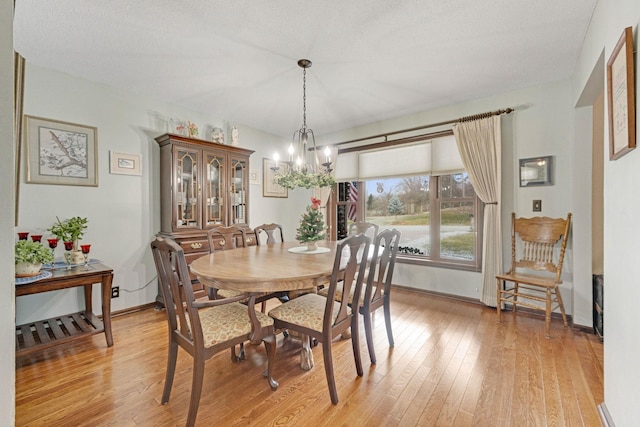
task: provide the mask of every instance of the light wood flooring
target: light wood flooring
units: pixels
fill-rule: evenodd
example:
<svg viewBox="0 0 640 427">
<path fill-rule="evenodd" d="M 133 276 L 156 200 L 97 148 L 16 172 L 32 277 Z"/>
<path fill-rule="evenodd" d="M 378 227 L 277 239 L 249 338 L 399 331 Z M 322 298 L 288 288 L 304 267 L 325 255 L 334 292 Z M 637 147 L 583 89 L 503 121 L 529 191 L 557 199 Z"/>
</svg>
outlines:
<svg viewBox="0 0 640 427">
<path fill-rule="evenodd" d="M 561 320 L 552 320 L 551 339 L 544 339 L 544 318 L 536 315 L 504 313 L 502 324 L 497 324 L 495 310 L 475 304 L 404 290 L 394 290 L 392 309 L 395 347 L 389 349 L 381 310 L 374 318 L 374 334 L 378 365 L 370 365 L 363 332 L 361 344 L 365 376 L 357 378 L 350 341 L 341 339 L 333 343 L 334 364 L 340 403 L 334 406 L 330 403 L 320 345 L 314 349 L 316 367 L 307 373 L 299 368 L 299 341 L 279 338 L 275 375 L 281 386 L 273 393 L 261 375 L 266 366 L 264 346 L 247 345 L 247 361 L 231 363 L 228 350 L 207 361 L 197 425 L 318 426 L 601 426 L 596 406 L 603 401 L 603 346 L 595 336 L 563 327 Z M 62 349 L 52 349 L 16 360 L 16 426 L 175 426 L 185 424 L 191 381 L 192 359 L 181 349 L 171 397 L 167 405 L 160 404 L 165 372 L 167 339 L 165 312 L 150 309 L 113 318 L 114 347 L 108 349 L 103 335 L 94 336 Z"/>
</svg>

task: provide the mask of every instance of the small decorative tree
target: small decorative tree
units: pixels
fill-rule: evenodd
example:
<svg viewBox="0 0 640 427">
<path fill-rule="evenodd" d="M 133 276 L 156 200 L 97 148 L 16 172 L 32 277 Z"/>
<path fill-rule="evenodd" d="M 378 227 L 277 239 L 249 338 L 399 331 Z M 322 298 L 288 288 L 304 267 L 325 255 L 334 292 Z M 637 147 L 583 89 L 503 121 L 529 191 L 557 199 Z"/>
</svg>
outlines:
<svg viewBox="0 0 640 427">
<path fill-rule="evenodd" d="M 299 228 L 297 229 L 296 238 L 300 243 L 307 243 L 310 250 L 315 249 L 315 242 L 325 238 L 324 229 L 325 231 L 324 221 L 322 213 L 319 209 L 322 200 L 311 197 L 311 206 L 307 206 L 306 210 L 301 219 Z"/>
<path fill-rule="evenodd" d="M 389 201 L 388 208 L 389 215 L 390 214 L 395 216 L 395 220 L 397 221 L 397 216 L 398 214 L 402 214 L 404 210 L 404 206 L 403 202 L 399 199 L 397 195 L 393 195 Z"/>
</svg>

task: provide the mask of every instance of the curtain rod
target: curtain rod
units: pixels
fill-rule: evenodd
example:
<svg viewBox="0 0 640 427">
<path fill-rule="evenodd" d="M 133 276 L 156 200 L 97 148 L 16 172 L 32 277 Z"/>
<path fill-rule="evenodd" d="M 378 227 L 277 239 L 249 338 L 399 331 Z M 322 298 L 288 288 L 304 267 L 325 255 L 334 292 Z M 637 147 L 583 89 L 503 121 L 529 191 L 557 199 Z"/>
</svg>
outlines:
<svg viewBox="0 0 640 427">
<path fill-rule="evenodd" d="M 438 131 L 391 140 L 387 140 L 380 142 L 357 146 L 338 149 L 338 154 L 344 154 L 352 152 L 356 152 L 366 150 L 370 150 L 389 147 L 391 146 L 415 142 L 427 139 L 432 139 L 446 136 L 453 135 L 453 130 L 445 130 L 443 131 Z"/>
<path fill-rule="evenodd" d="M 346 144 L 364 141 L 376 138 L 385 137 L 384 143 L 389 142 L 402 141 L 406 139 L 412 139 L 410 138 L 404 138 L 393 141 L 386 141 L 386 137 L 393 135 L 415 131 L 440 126 L 450 124 L 475 120 L 490 117 L 495 115 L 508 114 L 514 111 L 513 107 L 504 109 L 467 116 L 456 119 L 430 124 L 417 127 L 394 131 L 376 135 L 341 142 L 330 145 L 338 146 Z M 343 152 L 347 151 L 341 150 Z"/>
</svg>

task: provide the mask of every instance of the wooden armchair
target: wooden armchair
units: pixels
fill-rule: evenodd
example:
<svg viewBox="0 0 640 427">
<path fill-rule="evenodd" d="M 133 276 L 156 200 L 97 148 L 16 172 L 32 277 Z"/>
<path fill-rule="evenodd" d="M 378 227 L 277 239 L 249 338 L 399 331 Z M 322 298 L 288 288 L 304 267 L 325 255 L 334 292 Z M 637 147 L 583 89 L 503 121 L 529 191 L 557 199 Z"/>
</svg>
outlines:
<svg viewBox="0 0 640 427">
<path fill-rule="evenodd" d="M 257 311 L 255 318 L 250 318 L 247 306 L 237 303 L 244 296 L 212 301 L 195 301 L 188 270 L 182 248 L 172 240 L 158 238 L 151 243 L 151 247 L 165 304 L 168 324 L 169 347 L 165 383 L 161 403 L 168 404 L 176 367 L 178 347 L 182 348 L 193 357 L 193 369 L 191 393 L 186 426 L 191 426 L 195 424 L 202 388 L 205 362 L 218 352 L 249 340 L 262 340 L 265 345 L 268 362 L 266 374 L 271 389 L 275 390 L 279 385 L 271 376 L 276 344 L 274 332 L 273 319 Z"/>
<path fill-rule="evenodd" d="M 533 309 L 545 311 L 545 335 L 549 339 L 550 321 L 552 311 L 559 307 L 565 326 L 567 326 L 567 320 L 559 286 L 562 282 L 561 277 L 563 263 L 572 214 L 568 214 L 566 220 L 561 218 L 536 217 L 530 218 L 517 218 L 512 212 L 512 249 L 511 266 L 508 272 L 496 276 L 497 282 L 497 315 L 500 323 L 503 303 L 511 304 L 515 313 L 517 304 Z M 543 307 L 538 303 L 544 303 Z"/>
<path fill-rule="evenodd" d="M 277 243 L 276 235 L 279 235 L 279 242 L 284 242 L 283 231 L 282 226 L 278 224 L 273 223 L 269 224 L 263 224 L 259 226 L 255 227 L 256 241 L 257 245 L 261 245 L 260 233 L 264 232 L 267 236 L 266 244 L 268 245 Z"/>
<path fill-rule="evenodd" d="M 333 339 L 351 327 L 352 331 L 358 331 L 358 315 L 348 304 L 351 288 L 354 287 L 354 298 L 359 298 L 362 287 L 362 279 L 368 254 L 370 239 L 361 234 L 348 237 L 338 243 L 329 288 L 328 298 L 314 293 L 302 295 L 271 310 L 268 315 L 275 319 L 275 328 L 296 331 L 306 337 L 314 338 L 321 342 L 326 376 L 332 403 L 337 405 L 338 397 L 334 374 L 332 354 L 331 348 Z M 357 376 L 363 376 L 358 333 L 353 333 L 351 337 Z M 344 282 L 342 289 L 343 297 L 340 302 L 336 301 L 336 294 L 340 280 Z"/>
</svg>

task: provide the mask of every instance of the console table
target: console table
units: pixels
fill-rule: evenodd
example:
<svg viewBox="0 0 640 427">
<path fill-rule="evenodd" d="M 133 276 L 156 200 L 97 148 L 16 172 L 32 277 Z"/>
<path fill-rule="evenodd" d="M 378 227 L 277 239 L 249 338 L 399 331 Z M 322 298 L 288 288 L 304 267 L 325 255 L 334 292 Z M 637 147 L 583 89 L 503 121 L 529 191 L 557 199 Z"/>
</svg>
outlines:
<svg viewBox="0 0 640 427">
<path fill-rule="evenodd" d="M 39 350 L 63 344 L 90 335 L 98 334 L 104 332 L 108 348 L 113 345 L 111 325 L 111 290 L 113 275 L 113 269 L 101 263 L 95 263 L 88 266 L 77 266 L 68 270 L 65 268 L 53 270 L 51 277 L 43 279 L 30 283 L 16 285 L 16 297 L 82 286 L 84 290 L 85 309 L 80 312 L 58 316 L 48 319 L 16 326 L 16 356 L 24 355 Z M 92 311 L 92 286 L 97 283 L 101 283 L 101 293 L 103 318 L 101 321 Z"/>
</svg>

